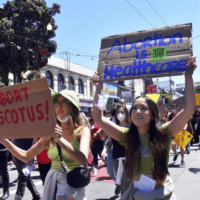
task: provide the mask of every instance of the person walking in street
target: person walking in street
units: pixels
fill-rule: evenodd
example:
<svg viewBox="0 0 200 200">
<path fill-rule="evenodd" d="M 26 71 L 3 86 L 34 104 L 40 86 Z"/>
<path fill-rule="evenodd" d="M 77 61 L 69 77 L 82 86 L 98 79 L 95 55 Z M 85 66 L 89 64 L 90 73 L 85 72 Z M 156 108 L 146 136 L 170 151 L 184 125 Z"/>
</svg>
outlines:
<svg viewBox="0 0 200 200">
<path fill-rule="evenodd" d="M 116 183 L 115 195 L 119 195 L 119 193 L 123 194 L 128 188 L 131 182 L 130 180 L 127 180 L 123 167 L 123 164 L 125 160 L 125 148 L 122 144 L 121 146 L 118 141 L 112 138 L 113 152 L 112 150 L 113 163 L 115 175 L 115 185 Z M 129 127 L 130 123 L 129 118 L 128 111 L 125 105 L 126 105 L 125 103 L 121 104 L 119 103 L 117 106 L 115 116 L 117 126 L 118 125 L 122 127 Z"/>
<path fill-rule="evenodd" d="M 7 165 L 8 165 L 9 152 L 1 143 L 0 146 L 0 169 L 2 177 L 3 184 L 2 182 L 3 190 L 3 194 L 0 198 L 0 200 L 8 199 L 10 195 L 9 190 L 9 176 L 8 169 Z"/>
<path fill-rule="evenodd" d="M 55 137 L 51 138 L 42 138 L 36 143 L 28 150 L 26 151 L 19 148 L 6 139 L 1 139 L 0 141 L 16 157 L 24 162 L 28 161 L 41 152 L 46 148 L 48 148 L 48 156 L 51 160 L 52 164 L 50 169 L 46 177 L 44 187 L 42 200 L 53 200 L 55 195 L 55 199 L 63 199 L 86 200 L 86 194 L 84 186 L 78 188 L 72 187 L 68 184 L 67 177 L 68 175 L 64 172 L 63 168 L 67 168 L 71 172 L 75 169 L 79 170 L 81 166 L 85 166 L 87 163 L 90 145 L 91 141 L 90 142 L 91 134 L 89 128 L 84 124 L 80 117 L 79 102 L 77 94 L 73 91 L 67 90 L 62 90 L 61 92 L 54 94 L 52 98 L 54 103 L 55 112 L 57 120 L 57 124 L 53 133 Z M 80 186 L 86 184 L 79 181 L 79 177 L 76 178 L 79 182 Z M 61 148 L 61 152 L 62 156 L 59 156 L 59 147 Z M 61 167 L 61 161 L 61 157 L 63 161 Z M 64 167 L 65 164 L 68 167 Z M 69 180 L 73 182 L 75 180 Z"/>
<path fill-rule="evenodd" d="M 91 118 L 90 123 L 91 137 L 93 141 L 91 149 L 92 154 L 94 158 L 93 161 L 93 176 L 97 176 L 98 164 L 98 155 L 101 159 L 101 154 L 104 147 L 104 143 L 102 139 L 101 141 L 101 137 L 100 132 L 101 134 L 101 129 L 94 121 L 93 116 L 93 112 L 91 109 Z"/>
<path fill-rule="evenodd" d="M 20 160 L 13 155 L 14 165 L 15 163 L 18 173 L 18 183 L 17 190 L 15 196 L 15 200 L 19 200 L 23 199 L 25 192 L 26 187 L 29 189 L 32 195 L 34 200 L 39 200 L 41 197 L 32 179 L 30 173 L 29 175 L 25 175 L 23 171 L 23 169 L 27 166 L 32 164 L 33 160 L 32 158 L 26 162 L 24 162 Z M 28 150 L 33 144 L 33 138 L 23 138 L 19 139 L 16 139 L 12 140 L 13 144 L 14 144 L 19 148 L 24 150 Z"/>
<path fill-rule="evenodd" d="M 44 186 L 46 176 L 51 167 L 51 161 L 48 156 L 47 153 L 47 149 L 43 150 L 41 153 L 40 152 L 37 156 L 38 170 L 39 168 L 40 177 L 42 181 L 42 182 Z M 34 142 L 35 144 L 38 140 L 39 141 L 40 138 L 36 138 Z"/>
<path fill-rule="evenodd" d="M 169 121 L 170 121 L 177 116 L 178 112 L 178 106 L 175 104 L 173 104 L 172 107 L 172 113 L 169 115 L 168 120 Z M 174 163 L 177 159 L 179 155 L 179 153 L 177 151 L 177 145 L 173 140 L 171 146 L 172 146 L 172 150 L 173 150 L 175 154 L 173 159 Z M 180 148 L 181 152 L 181 165 L 185 166 L 183 165 L 185 165 L 184 158 L 184 149 Z"/>
<path fill-rule="evenodd" d="M 148 199 L 157 200 L 162 199 L 169 200 L 175 200 L 176 198 L 173 191 L 173 182 L 169 176 L 168 166 L 170 147 L 172 140 L 183 128 L 195 111 L 195 93 L 191 70 L 188 70 L 185 74 L 185 107 L 183 111 L 177 114 L 175 118 L 160 127 L 157 124 L 159 117 L 159 113 L 158 108 L 155 102 L 146 96 L 138 97 L 134 100 L 130 111 L 131 123 L 130 128 L 124 128 L 104 119 L 101 108 L 102 103 L 98 101 L 102 91 L 103 84 L 99 82 L 99 77 L 97 73 L 93 75 L 93 83 L 96 87 L 96 91 L 93 108 L 93 116 L 96 123 L 109 135 L 116 140 L 120 142 L 120 144 L 124 145 L 126 149 L 126 155 L 125 170 L 127 177 L 132 180 L 129 189 L 125 192 L 121 198 L 121 200 L 130 199 L 135 199 L 136 196 L 141 199 Z M 196 68 L 196 57 L 190 57 L 187 67 L 192 69 L 193 72 Z M 151 189 L 145 185 L 146 180 L 150 181 L 152 186 Z"/>
</svg>

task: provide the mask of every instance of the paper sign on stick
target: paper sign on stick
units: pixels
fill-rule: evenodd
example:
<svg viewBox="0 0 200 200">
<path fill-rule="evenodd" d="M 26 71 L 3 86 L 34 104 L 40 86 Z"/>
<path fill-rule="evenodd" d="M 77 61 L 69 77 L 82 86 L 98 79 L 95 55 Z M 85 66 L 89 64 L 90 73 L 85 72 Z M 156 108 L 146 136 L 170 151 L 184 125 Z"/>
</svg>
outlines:
<svg viewBox="0 0 200 200">
<path fill-rule="evenodd" d="M 175 136 L 176 137 L 172 140 L 183 149 L 184 149 L 193 137 L 193 135 L 192 135 L 188 132 L 186 130 L 182 130 Z"/>
<path fill-rule="evenodd" d="M 196 94 L 195 96 L 196 100 L 196 105 L 200 105 L 200 94 Z"/>
<path fill-rule="evenodd" d="M 18 84 L 8 87 L 4 87 L 0 89 L 0 138 L 6 138 L 10 139 L 19 138 L 24 138 L 47 137 L 52 136 L 54 130 L 55 124 L 55 120 L 53 103 L 51 99 L 51 94 L 46 78 L 43 78 L 36 80 Z"/>
<path fill-rule="evenodd" d="M 169 26 L 162 28 L 148 30 L 135 32 L 126 34 L 116 35 L 102 38 L 101 43 L 101 47 L 99 56 L 98 69 L 100 80 L 104 82 L 134 79 L 139 78 L 153 78 L 158 77 L 169 76 L 182 75 L 187 69 L 186 65 L 189 58 L 193 53 L 192 50 L 192 23 L 184 24 L 183 25 Z"/>
</svg>

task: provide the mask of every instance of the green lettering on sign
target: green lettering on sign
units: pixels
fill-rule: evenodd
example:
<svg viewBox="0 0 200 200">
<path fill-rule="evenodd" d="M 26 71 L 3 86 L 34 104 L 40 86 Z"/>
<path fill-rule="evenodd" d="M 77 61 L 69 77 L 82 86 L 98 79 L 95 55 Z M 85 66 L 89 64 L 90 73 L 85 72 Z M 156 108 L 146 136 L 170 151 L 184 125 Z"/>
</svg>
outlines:
<svg viewBox="0 0 200 200">
<path fill-rule="evenodd" d="M 166 56 L 167 58 L 166 54 L 167 48 L 166 47 L 162 47 L 160 48 L 152 48 L 151 55 L 151 61 L 161 61 L 166 60 Z"/>
</svg>

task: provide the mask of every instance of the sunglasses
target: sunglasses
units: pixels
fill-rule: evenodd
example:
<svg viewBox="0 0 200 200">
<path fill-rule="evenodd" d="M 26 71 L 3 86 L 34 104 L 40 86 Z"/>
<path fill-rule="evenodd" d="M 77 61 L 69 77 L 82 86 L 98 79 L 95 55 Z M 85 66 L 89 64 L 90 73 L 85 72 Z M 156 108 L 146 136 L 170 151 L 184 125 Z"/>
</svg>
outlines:
<svg viewBox="0 0 200 200">
<path fill-rule="evenodd" d="M 67 107 L 70 103 L 70 101 L 66 100 L 60 102 L 56 101 L 58 102 L 54 102 L 54 106 L 57 107 L 62 106 L 63 107 Z"/>
</svg>

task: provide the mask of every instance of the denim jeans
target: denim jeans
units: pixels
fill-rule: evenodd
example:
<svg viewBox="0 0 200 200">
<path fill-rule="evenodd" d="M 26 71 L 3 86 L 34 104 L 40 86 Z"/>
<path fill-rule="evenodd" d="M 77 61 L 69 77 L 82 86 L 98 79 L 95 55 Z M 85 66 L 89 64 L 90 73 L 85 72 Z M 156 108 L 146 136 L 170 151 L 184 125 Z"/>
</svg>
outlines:
<svg viewBox="0 0 200 200">
<path fill-rule="evenodd" d="M 110 177 L 114 180 L 115 180 L 114 169 L 113 165 L 112 150 L 111 150 L 107 152 L 106 162 L 107 168 L 107 172 Z"/>
<path fill-rule="evenodd" d="M 8 169 L 7 167 L 9 154 L 8 150 L 4 151 L 1 151 L 0 154 L 0 170 L 2 175 L 3 185 L 3 194 L 7 192 L 8 190 L 9 192 L 9 178 Z"/>
<path fill-rule="evenodd" d="M 18 180 L 18 185 L 15 197 L 15 200 L 21 200 L 23 198 L 25 191 L 26 187 L 27 185 L 27 187 L 30 191 L 32 195 L 34 200 L 38 200 L 40 199 L 40 195 L 33 181 L 30 176 L 29 174 L 29 176 L 25 176 L 23 172 L 22 173 L 23 168 L 27 167 L 26 166 L 26 163 L 23 162 L 16 158 L 15 157 L 16 162 L 15 163 L 18 173 L 18 177 L 19 181 Z"/>
</svg>

